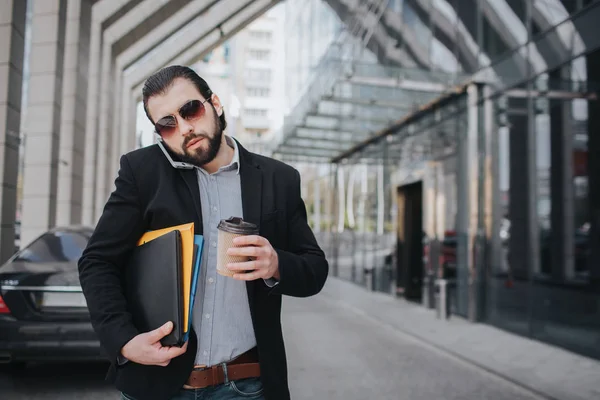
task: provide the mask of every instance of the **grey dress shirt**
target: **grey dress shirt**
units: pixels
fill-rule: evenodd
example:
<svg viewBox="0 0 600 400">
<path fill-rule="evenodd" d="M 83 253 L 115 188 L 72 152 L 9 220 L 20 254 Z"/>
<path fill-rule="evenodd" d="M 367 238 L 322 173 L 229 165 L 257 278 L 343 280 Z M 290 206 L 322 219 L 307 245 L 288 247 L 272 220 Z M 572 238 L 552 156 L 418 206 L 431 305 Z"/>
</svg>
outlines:
<svg viewBox="0 0 600 400">
<path fill-rule="evenodd" d="M 237 143 L 227 136 L 227 142 L 234 150 L 234 155 L 230 164 L 222 167 L 212 175 L 200 168 L 196 168 L 198 178 L 202 210 L 204 243 L 199 281 L 193 313 L 193 325 L 198 337 L 198 348 L 196 356 L 196 364 L 210 366 L 230 360 L 256 346 L 256 341 L 249 306 L 246 287 L 246 282 L 223 276 L 216 272 L 218 229 L 219 220 L 234 216 L 243 218 L 240 178 L 239 171 L 240 167 Z M 272 280 L 268 280 L 263 283 L 273 287 L 277 282 Z"/>
</svg>

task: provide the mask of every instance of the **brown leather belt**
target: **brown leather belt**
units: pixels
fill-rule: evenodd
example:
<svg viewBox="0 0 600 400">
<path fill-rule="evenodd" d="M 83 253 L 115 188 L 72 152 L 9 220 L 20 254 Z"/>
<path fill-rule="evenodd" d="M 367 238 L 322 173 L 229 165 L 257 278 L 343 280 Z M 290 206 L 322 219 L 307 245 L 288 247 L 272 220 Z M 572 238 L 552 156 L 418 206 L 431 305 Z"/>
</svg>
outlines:
<svg viewBox="0 0 600 400">
<path fill-rule="evenodd" d="M 258 356 L 256 348 L 254 348 L 231 361 L 226 363 L 227 369 L 227 376 L 230 381 L 235 380 L 250 378 L 260 377 L 260 369 L 258 361 Z M 222 364 L 202 369 L 194 369 L 186 382 L 186 386 L 194 388 L 204 388 L 225 383 L 225 373 Z"/>
</svg>

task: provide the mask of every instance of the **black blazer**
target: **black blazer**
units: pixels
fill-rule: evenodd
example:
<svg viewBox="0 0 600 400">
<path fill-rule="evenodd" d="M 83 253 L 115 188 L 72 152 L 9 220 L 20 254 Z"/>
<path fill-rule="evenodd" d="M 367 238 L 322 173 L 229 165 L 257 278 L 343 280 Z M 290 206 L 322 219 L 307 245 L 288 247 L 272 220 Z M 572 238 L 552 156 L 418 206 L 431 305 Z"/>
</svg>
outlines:
<svg viewBox="0 0 600 400">
<path fill-rule="evenodd" d="M 141 400 L 153 399 L 162 400 L 171 399 L 184 384 L 193 368 L 197 345 L 196 335 L 191 333 L 186 353 L 173 359 L 167 367 L 141 365 L 131 362 L 118 367 L 116 359 L 122 347 L 139 333 L 132 323 L 123 292 L 123 274 L 130 252 L 143 232 L 194 221 L 196 234 L 202 234 L 202 216 L 198 181 L 195 170 L 174 168 L 156 144 L 121 156 L 119 173 L 115 181 L 116 188 L 109 198 L 93 234 L 78 263 L 81 284 L 88 306 L 93 326 L 112 363 L 107 376 L 122 391 Z M 271 289 L 261 279 L 247 283 L 248 298 L 258 349 L 264 393 L 267 400 L 284 400 L 289 398 L 286 358 L 280 320 L 282 295 L 305 297 L 316 294 L 322 289 L 328 274 L 328 264 L 308 224 L 305 206 L 300 193 L 300 177 L 297 171 L 284 163 L 249 152 L 238 144 L 240 156 L 240 176 L 244 219 L 259 225 L 260 235 L 268 239 L 279 255 L 280 283 Z"/>
</svg>

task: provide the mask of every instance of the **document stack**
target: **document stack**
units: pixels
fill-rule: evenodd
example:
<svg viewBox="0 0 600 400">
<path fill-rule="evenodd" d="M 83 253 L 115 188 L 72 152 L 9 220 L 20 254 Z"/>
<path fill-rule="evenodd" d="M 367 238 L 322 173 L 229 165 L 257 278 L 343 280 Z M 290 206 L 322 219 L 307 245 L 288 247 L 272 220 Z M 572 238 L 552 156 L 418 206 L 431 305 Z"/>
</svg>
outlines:
<svg viewBox="0 0 600 400">
<path fill-rule="evenodd" d="M 125 291 L 128 307 L 133 319 L 134 324 L 141 333 L 157 329 L 169 321 L 173 322 L 173 331 L 161 340 L 162 346 L 182 346 L 188 339 L 190 329 L 203 245 L 203 236 L 194 234 L 194 222 L 147 232 L 138 240 L 126 269 L 125 284 Z"/>
</svg>

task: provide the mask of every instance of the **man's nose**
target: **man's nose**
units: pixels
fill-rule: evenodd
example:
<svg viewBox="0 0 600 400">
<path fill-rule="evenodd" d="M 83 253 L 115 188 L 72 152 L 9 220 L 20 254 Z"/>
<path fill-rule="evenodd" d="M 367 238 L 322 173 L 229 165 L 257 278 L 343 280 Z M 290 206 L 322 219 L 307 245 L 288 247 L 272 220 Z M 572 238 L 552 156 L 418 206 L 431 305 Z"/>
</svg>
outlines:
<svg viewBox="0 0 600 400">
<path fill-rule="evenodd" d="M 194 128 L 190 121 L 180 117 L 178 117 L 178 123 L 181 135 L 184 136 L 194 132 Z"/>
</svg>

